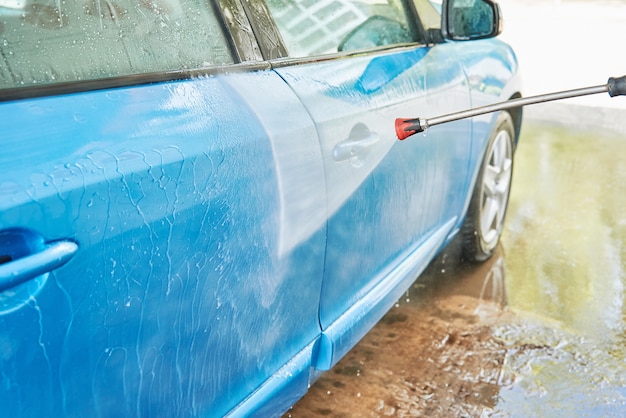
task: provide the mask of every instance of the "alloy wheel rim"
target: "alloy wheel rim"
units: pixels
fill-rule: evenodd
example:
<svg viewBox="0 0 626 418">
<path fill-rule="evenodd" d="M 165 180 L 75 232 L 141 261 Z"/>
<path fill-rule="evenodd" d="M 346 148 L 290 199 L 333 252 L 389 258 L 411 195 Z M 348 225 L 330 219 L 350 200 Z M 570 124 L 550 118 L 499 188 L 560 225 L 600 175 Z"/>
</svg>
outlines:
<svg viewBox="0 0 626 418">
<path fill-rule="evenodd" d="M 507 131 L 501 130 L 497 135 L 490 149 L 482 180 L 481 197 L 480 228 L 481 236 L 485 244 L 490 248 L 496 244 L 502 228 L 507 206 L 512 174 L 512 148 L 510 136 Z"/>
</svg>

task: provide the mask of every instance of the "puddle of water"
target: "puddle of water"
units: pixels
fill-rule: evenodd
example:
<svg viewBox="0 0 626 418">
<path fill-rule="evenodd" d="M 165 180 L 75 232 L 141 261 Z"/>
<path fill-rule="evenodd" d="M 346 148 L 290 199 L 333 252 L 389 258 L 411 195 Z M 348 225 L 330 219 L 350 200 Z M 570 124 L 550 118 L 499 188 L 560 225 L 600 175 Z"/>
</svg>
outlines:
<svg viewBox="0 0 626 418">
<path fill-rule="evenodd" d="M 558 128 L 531 126 L 525 129 L 515 165 L 514 193 L 511 199 L 503 243 L 507 251 L 507 281 L 511 306 L 555 319 L 574 331 L 602 340 L 613 340 L 624 333 L 624 280 L 626 264 L 626 214 L 623 210 L 626 205 L 626 160 L 626 138 L 606 137 L 591 133 L 578 133 Z"/>
<path fill-rule="evenodd" d="M 626 161 L 626 138 L 594 132 L 579 132 L 542 125 L 526 126 L 515 163 L 514 188 L 502 244 L 506 251 L 506 281 L 509 309 L 516 312 L 518 317 L 533 320 L 503 327 L 495 330 L 514 351 L 520 347 L 533 347 L 510 356 L 508 367 L 517 374 L 517 383 L 509 390 L 501 392 L 502 405 L 515 416 L 554 416 L 556 411 L 572 416 L 621 416 L 626 397 L 625 326 L 626 216 L 623 210 L 626 205 Z"/>
<path fill-rule="evenodd" d="M 581 133 L 548 126 L 526 124 L 516 156 L 513 189 L 502 246 L 491 260 L 479 265 L 458 264 L 460 250 L 454 245 L 447 249 L 380 323 L 335 368 L 321 377 L 312 387 L 310 393 L 284 416 L 296 417 L 321 416 L 341 417 L 420 416 L 438 417 L 461 416 L 521 417 L 536 416 L 621 416 L 626 404 L 626 305 L 624 288 L 626 265 L 626 215 L 621 211 L 626 205 L 626 160 L 626 139 L 592 132 Z"/>
</svg>

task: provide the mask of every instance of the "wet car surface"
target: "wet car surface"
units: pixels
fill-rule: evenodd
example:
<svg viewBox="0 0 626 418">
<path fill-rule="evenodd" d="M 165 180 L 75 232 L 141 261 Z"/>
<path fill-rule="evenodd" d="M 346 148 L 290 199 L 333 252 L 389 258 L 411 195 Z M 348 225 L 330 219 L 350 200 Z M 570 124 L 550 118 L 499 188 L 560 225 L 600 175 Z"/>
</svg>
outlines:
<svg viewBox="0 0 626 418">
<path fill-rule="evenodd" d="M 0 2 L 0 125 L 4 148 L 0 161 L 0 405 L 5 416 L 274 416 L 283 413 L 306 392 L 312 376 L 332 368 L 388 310 L 454 235 L 464 235 L 467 255 L 483 261 L 496 249 L 511 182 L 511 163 L 522 117 L 520 108 L 448 123 L 415 140 L 399 142 L 393 120 L 423 112 L 440 114 L 520 96 L 521 84 L 514 50 L 495 37 L 500 33 L 501 10 L 489 0 L 324 1 L 292 0 L 158 0 L 132 3 L 112 1 L 38 3 L 8 0 Z"/>
<path fill-rule="evenodd" d="M 523 129 L 515 163 L 514 183 L 503 241 L 495 256 L 482 266 L 459 262 L 458 246 L 451 245 L 372 331 L 332 371 L 318 380 L 311 390 L 286 416 L 379 417 L 438 416 L 550 417 L 555 416 L 622 416 L 626 403 L 626 293 L 626 220 L 625 165 L 626 143 L 624 136 L 600 130 L 576 131 L 553 125 L 527 123 Z"/>
</svg>

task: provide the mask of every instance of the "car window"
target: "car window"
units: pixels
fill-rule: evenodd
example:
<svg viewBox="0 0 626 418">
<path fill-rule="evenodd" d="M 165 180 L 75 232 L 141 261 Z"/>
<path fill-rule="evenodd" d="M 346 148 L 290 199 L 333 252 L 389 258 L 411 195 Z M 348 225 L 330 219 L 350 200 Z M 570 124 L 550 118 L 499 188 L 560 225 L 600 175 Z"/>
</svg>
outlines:
<svg viewBox="0 0 626 418">
<path fill-rule="evenodd" d="M 441 16 L 442 4 L 440 0 L 414 0 L 414 4 L 419 16 L 423 26 L 425 30 L 437 29 L 441 29 Z"/>
<path fill-rule="evenodd" d="M 407 17 L 406 10 L 401 0 L 324 0 L 320 1 L 306 0 L 265 0 L 282 36 L 291 57 L 307 57 L 343 51 L 347 51 L 417 41 Z"/>
<path fill-rule="evenodd" d="M 0 0 L 0 89 L 75 81 L 91 80 L 110 77 L 205 67 L 233 62 L 226 40 L 210 2 L 205 0 L 145 0 L 135 1 L 113 0 Z"/>
</svg>

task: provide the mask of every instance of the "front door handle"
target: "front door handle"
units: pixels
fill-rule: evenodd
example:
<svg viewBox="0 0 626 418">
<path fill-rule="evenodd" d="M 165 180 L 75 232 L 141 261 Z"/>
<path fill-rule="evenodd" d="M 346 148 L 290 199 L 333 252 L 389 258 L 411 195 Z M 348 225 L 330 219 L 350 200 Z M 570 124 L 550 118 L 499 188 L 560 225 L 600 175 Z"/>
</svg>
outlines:
<svg viewBox="0 0 626 418">
<path fill-rule="evenodd" d="M 45 244 L 42 250 L 17 259 L 3 259 L 0 265 L 0 292 L 5 291 L 35 278 L 49 272 L 62 266 L 76 253 L 78 246 L 75 242 L 65 240 L 63 241 L 56 241 Z"/>
<path fill-rule="evenodd" d="M 362 154 L 377 143 L 378 143 L 380 138 L 378 134 L 374 132 L 370 132 L 366 126 L 362 124 L 357 124 L 352 130 L 348 138 L 335 146 L 333 150 L 333 159 L 336 161 L 344 161 Z"/>
</svg>

